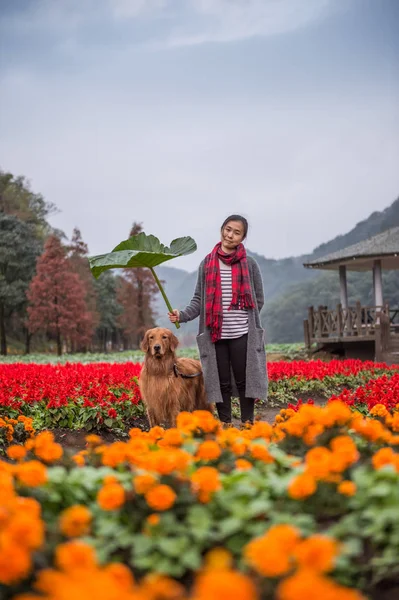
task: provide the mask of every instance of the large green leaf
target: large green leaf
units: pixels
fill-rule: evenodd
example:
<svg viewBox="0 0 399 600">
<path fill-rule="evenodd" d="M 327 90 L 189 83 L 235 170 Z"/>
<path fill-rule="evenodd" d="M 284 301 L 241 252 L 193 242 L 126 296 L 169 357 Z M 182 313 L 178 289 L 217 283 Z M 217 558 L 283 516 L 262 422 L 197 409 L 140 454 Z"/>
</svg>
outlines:
<svg viewBox="0 0 399 600">
<path fill-rule="evenodd" d="M 166 261 L 194 252 L 197 248 L 196 242 L 190 237 L 184 237 L 173 240 L 169 247 L 162 244 L 157 237 L 143 233 L 133 236 L 117 245 L 110 253 L 99 255 L 89 258 L 90 268 L 95 278 L 99 278 L 100 274 L 108 269 L 138 267 L 145 267 L 152 268 Z"/>
</svg>

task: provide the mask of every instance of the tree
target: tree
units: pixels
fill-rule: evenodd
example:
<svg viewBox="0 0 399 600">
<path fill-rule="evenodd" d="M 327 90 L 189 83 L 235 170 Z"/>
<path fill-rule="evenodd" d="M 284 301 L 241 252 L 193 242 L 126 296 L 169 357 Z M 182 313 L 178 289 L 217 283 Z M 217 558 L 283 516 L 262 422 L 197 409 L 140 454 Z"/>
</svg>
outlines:
<svg viewBox="0 0 399 600">
<path fill-rule="evenodd" d="M 88 259 L 88 246 L 83 240 L 79 229 L 75 227 L 73 231 L 71 242 L 67 247 L 69 261 L 71 265 L 73 272 L 77 274 L 80 279 L 85 290 L 85 301 L 92 320 L 93 333 L 100 321 L 100 316 L 97 309 L 97 294 L 93 277 L 90 270 Z"/>
<path fill-rule="evenodd" d="M 104 272 L 100 278 L 94 281 L 97 297 L 97 306 L 100 316 L 100 320 L 97 329 L 97 336 L 100 342 L 101 350 L 105 352 L 107 351 L 109 343 L 116 339 L 118 327 L 118 317 L 123 309 L 117 301 L 117 288 L 120 277 L 116 278 L 111 272 Z"/>
<path fill-rule="evenodd" d="M 0 170 L 0 213 L 14 216 L 22 221 L 31 225 L 34 227 L 38 238 L 43 239 L 52 231 L 50 226 L 46 220 L 48 216 L 57 212 L 56 205 L 45 201 L 42 195 L 33 193 L 30 188 L 29 182 L 23 177 L 16 177 L 9 173 Z"/>
<path fill-rule="evenodd" d="M 58 356 L 62 354 L 63 343 L 86 345 L 90 344 L 93 327 L 92 319 L 85 301 L 85 289 L 78 275 L 72 272 L 70 263 L 66 256 L 66 251 L 57 236 L 50 236 L 46 242 L 43 253 L 37 261 L 37 272 L 31 283 L 27 294 L 29 302 L 28 311 L 29 318 L 28 323 L 29 330 L 33 333 L 43 331 L 56 340 Z"/>
<path fill-rule="evenodd" d="M 37 239 L 33 225 L 25 223 L 15 216 L 5 214 L 0 212 L 0 354 L 7 355 L 6 321 L 10 319 L 14 312 L 23 312 L 26 307 L 26 292 L 30 281 L 34 273 L 36 261 L 41 251 L 41 244 Z"/>
<path fill-rule="evenodd" d="M 117 301 L 121 305 L 123 310 L 118 319 L 118 323 L 122 329 L 125 337 L 125 346 L 139 347 L 141 339 L 147 329 L 154 326 L 155 318 L 153 303 L 159 291 L 155 281 L 151 273 L 148 269 L 139 267 L 132 269 L 124 269 L 117 292 Z M 134 222 L 129 237 L 136 235 L 142 231 L 142 224 Z"/>
</svg>

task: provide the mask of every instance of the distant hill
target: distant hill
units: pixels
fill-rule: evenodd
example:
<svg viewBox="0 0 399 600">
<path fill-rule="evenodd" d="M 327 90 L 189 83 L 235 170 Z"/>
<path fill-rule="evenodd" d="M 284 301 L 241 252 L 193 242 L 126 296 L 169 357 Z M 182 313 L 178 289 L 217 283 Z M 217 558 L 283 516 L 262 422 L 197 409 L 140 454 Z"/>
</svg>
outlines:
<svg viewBox="0 0 399 600">
<path fill-rule="evenodd" d="M 258 261 L 263 277 L 266 301 L 262 316 L 262 320 L 265 327 L 268 342 L 287 342 L 303 340 L 303 320 L 307 315 L 307 306 L 323 304 L 334 306 L 339 300 L 338 274 L 305 269 L 302 264 L 358 242 L 399 224 L 399 197 L 391 205 L 382 211 L 373 213 L 348 232 L 338 236 L 314 249 L 312 253 L 283 259 L 270 259 L 247 250 Z M 165 282 L 165 288 L 172 304 L 178 308 L 184 307 L 191 299 L 195 286 L 197 273 L 164 266 L 157 269 L 158 274 Z M 352 301 L 359 299 L 365 302 L 371 302 L 371 274 L 350 273 L 348 277 L 349 295 Z M 384 277 L 384 295 L 390 303 L 399 305 L 399 272 L 385 272 Z M 193 345 L 198 325 L 196 321 L 182 326 L 178 334 L 182 344 Z M 159 313 L 159 325 L 169 326 L 163 299 L 159 297 L 156 308 Z"/>
</svg>

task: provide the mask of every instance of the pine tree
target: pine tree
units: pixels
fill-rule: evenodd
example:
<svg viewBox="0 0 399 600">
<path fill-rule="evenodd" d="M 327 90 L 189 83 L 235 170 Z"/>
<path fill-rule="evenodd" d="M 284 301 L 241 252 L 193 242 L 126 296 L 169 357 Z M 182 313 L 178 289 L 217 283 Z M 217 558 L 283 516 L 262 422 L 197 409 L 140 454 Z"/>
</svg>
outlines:
<svg viewBox="0 0 399 600">
<path fill-rule="evenodd" d="M 85 289 L 78 275 L 72 272 L 70 263 L 66 256 L 66 250 L 62 245 L 58 237 L 52 235 L 46 242 L 43 253 L 37 261 L 37 271 L 35 276 L 32 280 L 27 294 L 29 302 L 28 311 L 28 327 L 31 332 L 43 331 L 56 340 L 58 356 L 62 354 L 63 344 L 76 345 L 90 345 L 93 328 L 92 318 L 85 301 Z"/>
</svg>

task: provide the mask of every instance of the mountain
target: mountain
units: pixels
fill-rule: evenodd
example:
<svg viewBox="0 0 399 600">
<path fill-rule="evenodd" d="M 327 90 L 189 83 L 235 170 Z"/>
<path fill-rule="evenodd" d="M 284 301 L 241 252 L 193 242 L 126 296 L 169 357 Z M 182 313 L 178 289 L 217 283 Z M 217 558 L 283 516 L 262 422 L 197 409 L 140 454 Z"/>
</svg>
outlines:
<svg viewBox="0 0 399 600">
<path fill-rule="evenodd" d="M 376 211 L 345 234 L 337 236 L 331 240 L 318 246 L 309 254 L 281 259 L 270 259 L 247 250 L 257 261 L 261 269 L 264 285 L 266 303 L 262 313 L 262 322 L 265 327 L 268 342 L 290 342 L 303 340 L 303 319 L 306 318 L 308 305 L 326 304 L 333 307 L 339 300 L 339 284 L 337 272 L 329 273 L 304 268 L 302 264 L 349 246 L 399 224 L 399 196 L 391 205 L 382 211 Z M 165 283 L 166 292 L 173 306 L 181 309 L 190 301 L 195 287 L 197 272 L 189 273 L 183 270 L 164 266 L 157 268 L 158 274 Z M 348 273 L 349 299 L 353 302 L 358 299 L 364 302 L 371 302 L 371 289 L 372 283 L 371 274 Z M 389 303 L 399 305 L 399 272 L 384 272 L 383 278 L 385 298 Z M 195 320 L 181 327 L 178 334 L 182 344 L 193 345 L 198 324 Z M 159 297 L 156 307 L 159 315 L 158 324 L 164 326 L 170 325 L 166 315 L 167 311 L 163 299 Z"/>
</svg>

